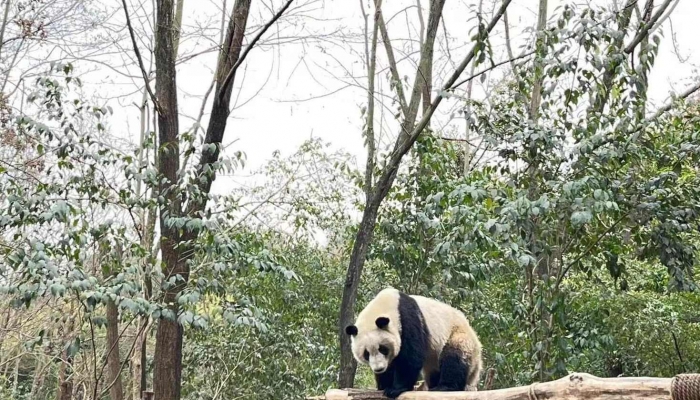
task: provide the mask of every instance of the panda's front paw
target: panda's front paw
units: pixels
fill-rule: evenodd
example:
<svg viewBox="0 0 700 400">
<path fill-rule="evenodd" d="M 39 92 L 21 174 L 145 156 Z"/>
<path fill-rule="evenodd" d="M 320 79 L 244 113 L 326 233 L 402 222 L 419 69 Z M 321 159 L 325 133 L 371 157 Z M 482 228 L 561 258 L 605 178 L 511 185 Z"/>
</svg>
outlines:
<svg viewBox="0 0 700 400">
<path fill-rule="evenodd" d="M 410 390 L 411 389 L 390 387 L 385 389 L 384 390 L 384 395 L 389 398 L 394 399 L 398 398 L 401 394 Z"/>
</svg>

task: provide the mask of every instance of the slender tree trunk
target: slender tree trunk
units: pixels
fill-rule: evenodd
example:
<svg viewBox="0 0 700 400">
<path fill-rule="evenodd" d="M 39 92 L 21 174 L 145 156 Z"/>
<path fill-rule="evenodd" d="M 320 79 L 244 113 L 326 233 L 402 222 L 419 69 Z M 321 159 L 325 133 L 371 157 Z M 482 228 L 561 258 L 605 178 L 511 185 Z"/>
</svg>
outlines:
<svg viewBox="0 0 700 400">
<path fill-rule="evenodd" d="M 346 274 L 345 284 L 343 292 L 343 298 L 341 304 L 341 330 L 340 334 L 341 348 L 339 383 L 340 387 L 352 387 L 354 384 L 354 378 L 356 370 L 356 363 L 352 355 L 351 347 L 351 343 L 344 331 L 344 327 L 350 324 L 354 319 L 354 306 L 356 299 L 358 287 L 368 248 L 373 236 L 373 231 L 376 221 L 379 202 L 374 200 L 365 209 L 356 237 L 351 256 L 350 264 Z"/>
<path fill-rule="evenodd" d="M 174 50 L 174 55 L 175 59 L 177 59 L 179 48 L 181 34 L 182 28 L 182 20 L 183 16 L 184 4 L 185 0 L 177 0 L 177 3 L 175 16 L 174 31 L 173 30 L 174 38 L 173 42 Z"/>
<path fill-rule="evenodd" d="M 124 400 L 123 386 L 121 376 L 121 363 L 119 343 L 119 317 L 117 305 L 113 301 L 108 300 L 106 306 L 107 322 L 106 343 L 107 365 L 107 377 L 106 384 L 111 385 L 109 392 L 111 400 Z"/>
<path fill-rule="evenodd" d="M 179 233 L 167 223 L 169 217 L 181 215 L 181 197 L 175 189 L 180 160 L 178 135 L 179 131 L 177 89 L 174 48 L 174 0 L 157 0 L 157 21 L 155 50 L 157 115 L 159 134 L 158 148 L 159 154 L 158 170 L 162 177 L 159 190 L 165 201 L 160 214 L 162 260 L 165 279 L 175 278 L 177 283 L 164 291 L 163 301 L 177 317 L 178 308 L 175 300 L 179 291 L 183 289 L 189 273 L 186 262 L 180 258 L 178 246 Z M 157 400 L 180 400 L 182 357 L 182 328 L 175 319 L 161 318 L 158 324 L 154 360 L 154 392 Z"/>
<path fill-rule="evenodd" d="M 360 225 L 356 235 L 347 271 L 340 311 L 339 331 L 341 354 L 339 377 L 338 383 L 342 387 L 353 387 L 356 366 L 352 357 L 350 340 L 344 332 L 345 327 L 353 322 L 354 316 L 354 308 L 360 279 L 368 248 L 371 241 L 379 207 L 391 188 L 403 157 L 410 149 L 424 129 L 443 98 L 443 91 L 452 90 L 458 78 L 472 60 L 475 54 L 474 46 L 445 84 L 424 114 L 419 123 L 415 123 L 423 89 L 425 75 L 420 74 L 426 66 L 431 67 L 433 46 L 442 11 L 444 1 L 436 0 L 431 3 L 431 12 L 428 23 L 428 29 L 411 98 L 399 136 L 380 176 L 365 207 Z M 489 35 L 512 0 L 504 0 L 483 34 Z M 380 27 L 387 50 L 390 46 L 380 17 Z M 396 66 L 391 66 L 392 77 Z"/>
<path fill-rule="evenodd" d="M 39 398 L 39 392 L 43 385 L 44 377 L 44 373 L 43 369 L 45 364 L 44 365 L 43 357 L 39 356 L 41 357 L 37 357 L 37 362 L 34 370 L 34 374 L 32 382 L 32 386 L 30 392 L 29 399 L 35 399 Z"/>
<path fill-rule="evenodd" d="M 463 176 L 466 176 L 469 172 L 471 160 L 471 146 L 470 142 L 471 138 L 471 104 L 473 88 L 473 80 L 470 80 L 467 85 L 465 119 L 465 136 L 464 149 L 463 172 Z M 475 71 L 476 63 L 472 62 L 470 69 L 470 75 L 474 75 Z M 478 14 L 481 15 L 483 7 L 483 0 L 480 0 L 478 7 Z M 506 17 L 504 13 L 504 20 Z"/>
<path fill-rule="evenodd" d="M 22 357 L 20 356 L 15 360 L 13 373 L 12 382 L 13 380 L 12 387 L 12 394 L 14 398 L 19 397 L 17 396 L 18 388 L 19 372 L 19 368 Z"/>
<path fill-rule="evenodd" d="M 159 190 L 165 201 L 160 210 L 161 250 L 163 268 L 165 279 L 176 278 L 176 284 L 163 290 L 163 299 L 174 315 L 178 314 L 177 296 L 185 287 L 189 278 L 188 262 L 192 255 L 192 242 L 199 232 L 191 231 L 181 234 L 174 228 L 168 226 L 167 219 L 172 216 L 199 217 L 204 210 L 211 186 L 215 178 L 215 169 L 211 166 L 218 160 L 229 113 L 232 88 L 236 69 L 242 61 L 241 51 L 252 0 L 239 0 L 235 2 L 224 45 L 221 49 L 216 73 L 217 89 L 196 173 L 198 177 L 199 191 L 192 192 L 186 211 L 183 207 L 181 195 L 174 190 L 180 165 L 178 112 L 175 64 L 175 12 L 173 0 L 157 0 L 156 62 L 156 91 L 159 139 L 158 169 L 162 177 Z M 158 324 L 154 360 L 154 395 L 156 400 L 180 400 L 182 362 L 183 329 L 176 320 L 161 318 Z M 293 2 L 288 0 L 283 7 L 259 34 L 264 33 Z M 254 45 L 255 38 L 249 46 Z"/>
<path fill-rule="evenodd" d="M 366 203 L 361 222 L 354 243 L 350 261 L 347 271 L 341 304 L 339 333 L 341 352 L 339 382 L 340 387 L 353 387 L 356 368 L 356 362 L 352 356 L 350 340 L 344 332 L 345 326 L 349 325 L 354 320 L 354 310 L 359 284 L 369 245 L 372 239 L 379 206 L 392 184 L 395 177 L 395 172 L 388 174 L 389 179 L 385 183 L 386 187 L 382 191 L 380 187 L 366 188 Z M 415 81 L 410 105 L 408 109 L 408 113 L 402 125 L 402 131 L 399 136 L 401 140 L 405 140 L 413 128 L 417 115 L 424 87 L 429 85 L 428 80 L 431 75 L 433 48 L 435 38 L 445 0 L 436 0 L 431 3 L 428 31 L 421 53 L 421 59 Z M 386 25 L 381 24 L 381 2 L 375 0 L 375 28 Z M 391 45 L 386 43 L 388 35 L 384 34 L 385 46 Z M 391 171 L 391 167 L 387 166 L 387 170 Z M 374 40 L 376 40 L 376 30 Z"/>
<path fill-rule="evenodd" d="M 539 4 L 538 19 L 536 30 L 537 34 L 536 45 L 539 49 L 540 56 L 535 59 L 535 80 L 532 92 L 530 108 L 530 116 L 533 121 L 537 121 L 540 106 L 542 98 L 543 69 L 544 67 L 542 53 L 544 53 L 544 40 L 543 36 L 547 18 L 547 0 L 540 0 Z"/>
<path fill-rule="evenodd" d="M 381 0 L 376 0 L 374 20 L 370 47 L 369 42 L 368 15 L 362 10 L 365 21 L 365 42 L 366 68 L 368 75 L 367 108 L 365 125 L 367 153 L 365 176 L 365 190 L 366 200 L 365 204 L 369 207 L 372 203 L 373 187 L 373 178 L 375 150 L 374 125 L 374 101 L 375 89 L 374 85 L 376 68 L 376 57 L 379 22 L 381 18 Z M 356 364 L 349 347 L 350 343 L 344 339 L 344 326 L 341 326 L 340 332 L 341 346 L 345 346 L 341 349 L 341 376 L 349 377 L 340 384 L 352 386 L 356 369 Z M 371 241 L 372 229 L 376 221 L 376 211 L 367 217 L 371 219 L 366 221 L 364 215 L 360 230 L 364 225 L 364 234 L 370 237 L 363 241 L 366 245 Z M 348 274 L 354 274 L 346 277 L 346 288 L 349 282 L 351 287 L 360 279 L 362 264 L 348 269 Z M 352 314 L 353 308 L 347 306 L 347 302 L 355 302 L 355 297 L 344 297 L 340 312 L 345 311 L 345 315 L 341 319 L 352 320 L 354 316 Z M 366 258 L 367 246 L 362 247 L 354 246 L 352 259 L 357 260 Z M 361 252 L 363 255 L 355 256 L 355 252 Z M 356 297 L 356 284 L 354 293 Z"/>
<path fill-rule="evenodd" d="M 57 392 L 57 400 L 71 400 L 72 398 L 73 387 L 72 372 L 72 359 L 68 356 L 67 349 L 64 353 L 64 358 L 61 362 L 59 367 L 58 382 L 59 384 Z"/>
<path fill-rule="evenodd" d="M 541 251 L 539 234 L 538 230 L 539 224 L 534 216 L 529 233 L 529 252 L 536 260 L 535 273 L 532 272 L 533 265 L 526 265 L 525 273 L 527 284 L 528 295 L 532 309 L 530 311 L 532 327 L 539 326 L 538 330 L 534 330 L 533 350 L 538 358 L 538 371 L 540 380 L 544 382 L 548 359 L 546 355 L 548 350 L 546 344 L 549 339 L 546 331 L 548 316 L 544 307 L 540 307 L 539 322 L 536 318 L 535 302 L 533 302 L 534 278 L 543 281 L 549 275 L 549 256 Z M 537 124 L 542 97 L 542 86 L 544 78 L 544 59 L 546 52 L 544 37 L 547 17 L 547 0 L 539 0 L 538 19 L 536 29 L 536 57 L 534 63 L 534 82 L 532 91 L 529 111 L 531 122 Z M 541 176 L 539 161 L 540 156 L 536 146 L 531 146 L 529 151 L 528 182 L 529 187 L 528 194 L 529 201 L 535 201 L 539 196 L 540 192 Z M 543 291 L 540 295 L 544 295 Z"/>
<path fill-rule="evenodd" d="M 131 396 L 132 400 L 141 400 L 142 392 L 147 389 L 147 367 L 146 363 L 147 349 L 147 337 L 149 322 L 148 318 L 141 317 L 139 321 L 137 329 L 137 334 L 135 338 L 134 350 L 131 359 L 131 379 L 132 383 L 131 390 Z"/>
<path fill-rule="evenodd" d="M 4 3 L 3 17 L 2 22 L 0 26 L 0 55 L 2 50 L 4 41 L 5 32 L 7 27 L 7 23 L 9 19 L 9 11 L 11 7 L 11 0 L 5 0 Z"/>
<path fill-rule="evenodd" d="M 136 400 L 141 400 L 142 393 L 147 387 L 148 378 L 146 365 L 147 347 L 147 338 L 150 325 L 148 316 L 139 316 L 133 352 L 131 356 L 131 399 Z M 155 209 L 140 213 L 140 222 L 142 229 L 141 245 L 151 255 L 143 264 L 144 298 L 150 300 L 152 296 L 152 272 L 151 267 L 156 259 L 157 251 L 153 250 L 153 244 L 155 240 L 155 226 L 157 213 Z M 143 145 L 150 130 L 149 103 L 148 91 L 144 88 L 140 109 L 140 145 Z M 139 155 L 139 164 L 142 168 L 148 165 L 149 151 L 143 148 Z M 138 182 L 136 190 L 139 196 L 144 195 L 148 190 L 142 190 L 141 182 Z M 150 196 L 153 201 L 157 198 L 157 191 L 151 188 Z M 157 165 L 157 152 L 154 152 L 154 164 Z"/>
</svg>

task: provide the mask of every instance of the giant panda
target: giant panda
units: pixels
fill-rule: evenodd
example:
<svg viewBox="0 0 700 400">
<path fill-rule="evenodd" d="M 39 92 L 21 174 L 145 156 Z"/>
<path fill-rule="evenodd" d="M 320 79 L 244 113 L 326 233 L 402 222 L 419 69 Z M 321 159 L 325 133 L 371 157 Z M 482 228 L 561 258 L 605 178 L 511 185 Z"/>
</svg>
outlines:
<svg viewBox="0 0 700 400">
<path fill-rule="evenodd" d="M 359 313 L 355 324 L 345 327 L 345 333 L 351 336 L 353 357 L 360 363 L 368 364 L 374 372 L 378 390 L 383 390 L 386 397 L 395 398 L 404 392 L 412 390 L 422 371 L 425 385 L 431 391 L 454 391 L 475 390 L 482 368 L 481 343 L 463 313 L 448 305 L 433 299 L 403 293 L 391 287 L 386 287 Z"/>
</svg>

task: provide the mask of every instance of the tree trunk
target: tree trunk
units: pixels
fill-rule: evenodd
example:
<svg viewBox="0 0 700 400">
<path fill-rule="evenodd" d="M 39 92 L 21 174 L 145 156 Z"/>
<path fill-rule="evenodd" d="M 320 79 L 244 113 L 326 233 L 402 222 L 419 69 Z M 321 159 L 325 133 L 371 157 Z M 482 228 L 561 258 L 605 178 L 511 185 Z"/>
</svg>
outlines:
<svg viewBox="0 0 700 400">
<path fill-rule="evenodd" d="M 147 389 L 147 370 L 146 366 L 147 344 L 147 337 L 150 325 L 148 316 L 141 316 L 138 323 L 133 351 L 131 357 L 131 399 L 136 400 L 141 400 L 143 391 Z M 154 208 L 146 212 L 141 212 L 140 219 L 142 228 L 141 246 L 151 255 L 143 262 L 144 284 L 144 298 L 149 301 L 152 296 L 152 266 L 157 258 L 157 251 L 152 248 L 155 240 L 155 225 L 157 217 L 157 212 Z M 140 143 L 143 144 L 150 127 L 148 96 L 146 89 L 144 88 L 140 112 Z M 143 167 L 148 164 L 148 151 L 143 149 L 139 154 L 139 165 Z M 146 191 L 142 191 L 141 181 L 137 185 L 137 194 L 141 197 Z M 157 191 L 151 188 L 150 196 L 152 200 L 157 200 Z M 158 164 L 157 152 L 154 152 L 154 165 Z"/>
<path fill-rule="evenodd" d="M 363 267 L 366 259 L 367 251 L 372 239 L 374 227 L 376 223 L 378 209 L 393 183 L 400 160 L 394 166 L 387 165 L 383 174 L 384 183 L 372 188 L 366 187 L 366 201 L 362 219 L 355 240 L 346 276 L 341 305 L 339 333 L 341 351 L 339 381 L 340 387 L 349 387 L 353 386 L 356 369 L 356 363 L 352 355 L 350 339 L 344 332 L 346 326 L 352 323 L 354 319 L 354 308 Z M 430 87 L 433 51 L 435 38 L 445 0 L 436 0 L 431 3 L 428 31 L 421 53 L 421 59 L 414 83 L 411 101 L 400 132 L 394 151 L 399 147 L 399 143 L 406 140 L 414 126 L 418 111 L 423 88 Z M 375 15 L 375 28 L 380 26 L 381 15 L 379 11 Z M 381 5 L 380 1 L 375 1 L 375 6 L 378 10 Z M 388 37 L 385 33 L 385 46 L 391 46 L 386 42 Z M 373 40 L 376 40 L 376 28 Z"/>
<path fill-rule="evenodd" d="M 345 332 L 345 327 L 354 321 L 354 306 L 356 299 L 358 287 L 367 253 L 368 248 L 373 236 L 373 230 L 376 222 L 378 209 L 380 201 L 371 200 L 366 207 L 356 237 L 351 255 L 350 263 L 346 274 L 345 285 L 343 289 L 343 296 L 341 304 L 340 325 L 339 334 L 341 347 L 341 351 L 339 381 L 339 387 L 352 387 L 354 384 L 354 380 L 356 369 L 356 362 L 352 355 L 350 338 Z"/>
<path fill-rule="evenodd" d="M 141 400 L 142 392 L 147 389 L 147 374 L 146 361 L 147 349 L 146 342 L 148 330 L 148 318 L 140 317 L 137 329 L 137 336 L 134 338 L 135 342 L 133 353 L 131 357 L 131 378 L 132 382 L 131 395 L 132 400 Z"/>
<path fill-rule="evenodd" d="M 178 310 L 177 297 L 187 284 L 189 277 L 188 261 L 192 256 L 192 242 L 199 232 L 193 230 L 181 234 L 174 228 L 168 227 L 167 220 L 172 216 L 199 217 L 204 210 L 215 174 L 212 164 L 218 160 L 229 113 L 231 93 L 235 76 L 235 68 L 242 62 L 241 51 L 251 4 L 251 0 L 236 0 L 228 27 L 226 40 L 219 54 L 219 61 L 216 72 L 217 88 L 197 171 L 199 190 L 189 192 L 190 196 L 187 210 L 183 210 L 182 197 L 174 188 L 177 182 L 180 165 L 178 111 L 175 60 L 175 17 L 174 0 L 157 0 L 156 61 L 156 91 L 159 138 L 158 169 L 162 177 L 159 190 L 165 201 L 160 210 L 161 250 L 163 269 L 166 279 L 176 278 L 175 284 L 163 290 L 163 300 L 175 316 L 174 320 L 162 318 L 158 324 L 154 360 L 154 396 L 156 400 L 180 400 L 182 360 L 183 329 L 177 321 Z M 290 0 L 261 31 L 259 35 L 265 32 L 291 4 Z M 249 46 L 253 45 L 258 36 Z"/>
<path fill-rule="evenodd" d="M 183 328 L 176 320 L 161 319 L 158 326 L 156 337 L 156 341 L 154 362 L 155 366 L 154 379 L 154 394 L 156 400 L 162 400 L 169 399 L 180 400 L 182 362 Z"/>
<path fill-rule="evenodd" d="M 537 217 L 532 216 L 530 226 L 528 250 L 537 263 L 533 266 L 529 264 L 525 266 L 525 275 L 527 295 L 529 302 L 531 316 L 530 321 L 534 333 L 533 338 L 532 351 L 537 355 L 539 379 L 544 381 L 547 364 L 547 349 L 548 335 L 545 333 L 549 316 L 544 307 L 539 310 L 534 310 L 536 303 L 533 298 L 533 293 L 535 285 L 535 280 L 544 281 L 549 274 L 549 256 L 541 247 L 542 240 L 539 236 L 539 225 Z M 544 59 L 546 52 L 544 33 L 547 17 L 547 0 L 539 0 L 535 50 L 536 57 L 534 63 L 534 81 L 530 100 L 529 115 L 532 124 L 537 124 L 542 98 L 542 88 L 544 77 Z M 536 201 L 539 196 L 542 175 L 540 169 L 540 153 L 535 145 L 529 149 L 528 182 L 528 197 L 530 201 Z M 537 311 L 539 311 L 539 322 L 537 318 Z M 543 291 L 540 296 L 544 295 Z"/>
<path fill-rule="evenodd" d="M 57 400 L 71 400 L 72 398 L 73 385 L 72 376 L 72 359 L 68 355 L 67 349 L 64 353 L 64 360 L 62 360 L 59 369 L 58 380 L 59 384 L 57 392 Z"/>
<path fill-rule="evenodd" d="M 536 31 L 537 35 L 536 43 L 537 51 L 539 54 L 535 61 L 535 80 L 532 93 L 530 108 L 530 116 L 533 121 L 537 120 L 542 97 L 543 70 L 544 66 L 543 54 L 545 54 L 543 32 L 546 25 L 547 15 L 547 0 L 540 0 L 539 4 L 538 19 Z"/>
<path fill-rule="evenodd" d="M 22 358 L 20 355 L 15 361 L 14 366 L 12 381 L 12 389 L 11 391 L 14 398 L 17 398 L 18 392 L 19 370 L 20 363 Z"/>
<path fill-rule="evenodd" d="M 180 158 L 178 135 L 179 131 L 177 89 L 174 49 L 174 0 L 157 0 L 157 15 L 155 53 L 156 75 L 156 105 L 158 125 L 158 170 L 161 176 L 159 191 L 166 201 L 161 206 L 160 218 L 162 261 L 162 266 L 166 281 L 171 278 L 176 279 L 176 283 L 164 290 L 163 301 L 175 315 L 175 319 L 161 318 L 158 324 L 154 360 L 154 391 L 156 400 L 180 400 L 182 357 L 182 330 L 177 321 L 178 308 L 175 299 L 187 280 L 189 272 L 185 260 L 180 260 L 178 248 L 179 235 L 177 230 L 172 228 L 167 222 L 170 217 L 179 216 L 181 212 L 181 196 L 176 192 L 177 174 L 179 168 Z"/>
<path fill-rule="evenodd" d="M 108 300 L 106 306 L 107 322 L 106 343 L 107 365 L 107 379 L 106 384 L 111 385 L 109 392 L 111 400 L 124 400 L 124 395 L 121 374 L 121 363 L 119 343 L 119 316 L 116 304 L 112 301 Z"/>
<path fill-rule="evenodd" d="M 410 149 L 427 125 L 434 112 L 442 100 L 444 91 L 451 90 L 459 77 L 475 54 L 475 45 L 444 85 L 439 93 L 425 112 L 419 123 L 415 124 L 423 86 L 428 82 L 419 76 L 427 61 L 431 61 L 434 40 L 445 1 L 436 0 L 431 5 L 431 13 L 429 17 L 428 30 L 425 41 L 408 111 L 398 138 L 372 193 L 368 198 L 360 225 L 356 235 L 347 271 L 340 311 L 339 326 L 339 333 L 341 352 L 338 383 L 342 387 L 351 387 L 354 383 L 356 367 L 351 351 L 351 342 L 343 330 L 354 320 L 354 308 L 359 284 L 369 245 L 371 241 L 379 207 L 391 188 L 396 177 L 402 158 Z M 512 0 L 504 0 L 486 30 L 485 35 L 490 34 Z M 383 34 L 387 49 L 391 45 L 386 43 L 388 36 Z"/>
<path fill-rule="evenodd" d="M 30 392 L 29 399 L 35 399 L 40 398 L 39 394 L 42 387 L 45 375 L 43 370 L 44 368 L 44 361 L 43 355 L 37 357 L 36 365 L 34 370 L 34 374 L 32 382 L 32 386 Z"/>
</svg>

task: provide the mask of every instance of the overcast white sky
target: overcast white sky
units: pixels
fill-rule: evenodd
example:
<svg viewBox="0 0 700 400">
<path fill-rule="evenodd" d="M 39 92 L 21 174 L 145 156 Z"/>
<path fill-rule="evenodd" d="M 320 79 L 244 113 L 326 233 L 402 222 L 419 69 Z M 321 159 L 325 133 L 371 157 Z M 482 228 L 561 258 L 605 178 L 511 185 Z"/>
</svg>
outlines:
<svg viewBox="0 0 700 400">
<path fill-rule="evenodd" d="M 361 125 L 360 108 L 366 103 L 366 95 L 360 86 L 365 85 L 362 60 L 363 44 L 350 36 L 361 32 L 363 24 L 359 0 L 322 0 L 308 6 L 305 18 L 296 17 L 281 24 L 282 32 L 272 32 L 282 37 L 313 32 L 320 35 L 340 30 L 349 37 L 345 41 L 338 39 L 300 42 L 252 50 L 244 69 L 236 77 L 237 108 L 232 113 L 225 137 L 225 143 L 236 141 L 228 150 L 242 150 L 247 154 L 248 166 L 241 176 L 268 160 L 275 149 L 289 155 L 304 141 L 313 136 L 331 142 L 334 148 L 341 148 L 355 155 L 360 166 L 364 163 L 365 151 L 360 133 Z M 663 104 L 671 91 L 681 91 L 698 76 L 696 67 L 700 62 L 700 29 L 696 20 L 700 14 L 700 0 L 680 0 L 673 14 L 663 25 L 664 37 L 659 57 L 650 79 L 650 98 L 653 104 Z M 444 48 L 444 29 L 440 29 L 435 82 L 436 87 L 470 49 L 469 30 L 475 26 L 474 13 L 479 0 L 446 0 L 445 22 L 449 38 L 449 55 Z M 208 54 L 179 67 L 180 107 L 183 115 L 181 129 L 188 129 L 199 110 L 202 96 L 208 88 L 216 62 L 214 54 Z M 416 39 L 418 23 L 416 0 L 386 0 L 383 9 L 398 56 L 409 54 L 418 48 L 405 39 Z M 534 26 L 538 0 L 514 0 L 508 12 L 515 54 L 519 53 L 519 47 L 532 34 L 525 29 Z M 110 100 L 115 112 L 110 125 L 112 134 L 137 139 L 139 119 L 134 103 L 140 98 L 140 94 Z M 190 0 L 185 2 L 185 30 L 205 26 L 217 29 L 222 0 Z M 86 77 L 87 85 L 111 96 L 133 92 L 138 81 L 129 81 L 107 70 L 103 69 Z M 380 127 L 386 142 L 397 127 L 389 108 L 381 108 L 382 123 Z M 218 37 L 183 40 L 182 53 L 194 52 L 211 45 Z M 504 60 L 503 29 L 501 23 L 493 35 L 494 61 Z M 271 1 L 253 0 L 255 23 L 269 19 L 271 11 L 262 5 Z M 451 104 L 447 101 L 441 105 L 437 126 L 453 129 L 459 124 L 448 124 Z M 226 192 L 232 183 L 241 181 L 241 177 L 217 180 L 215 191 Z M 408 60 L 400 64 L 401 74 L 414 78 L 414 61 Z M 550 15 L 559 7 L 567 2 L 559 0 L 549 0 Z M 486 19 L 490 18 L 493 0 L 484 0 Z M 612 0 L 579 1 L 573 3 L 607 3 Z M 282 4 L 282 0 L 272 0 L 274 11 Z M 369 0 L 362 0 L 368 12 L 372 12 Z M 387 79 L 380 79 L 377 84 L 386 89 Z M 675 49 L 670 37 L 673 31 L 677 40 Z M 489 78 L 496 78 L 504 71 L 494 71 Z M 421 0 L 423 7 L 427 7 L 429 0 Z M 480 93 L 478 81 L 474 92 Z M 304 4 L 305 0 L 297 0 L 297 4 Z M 378 55 L 383 56 L 381 46 Z"/>
</svg>

